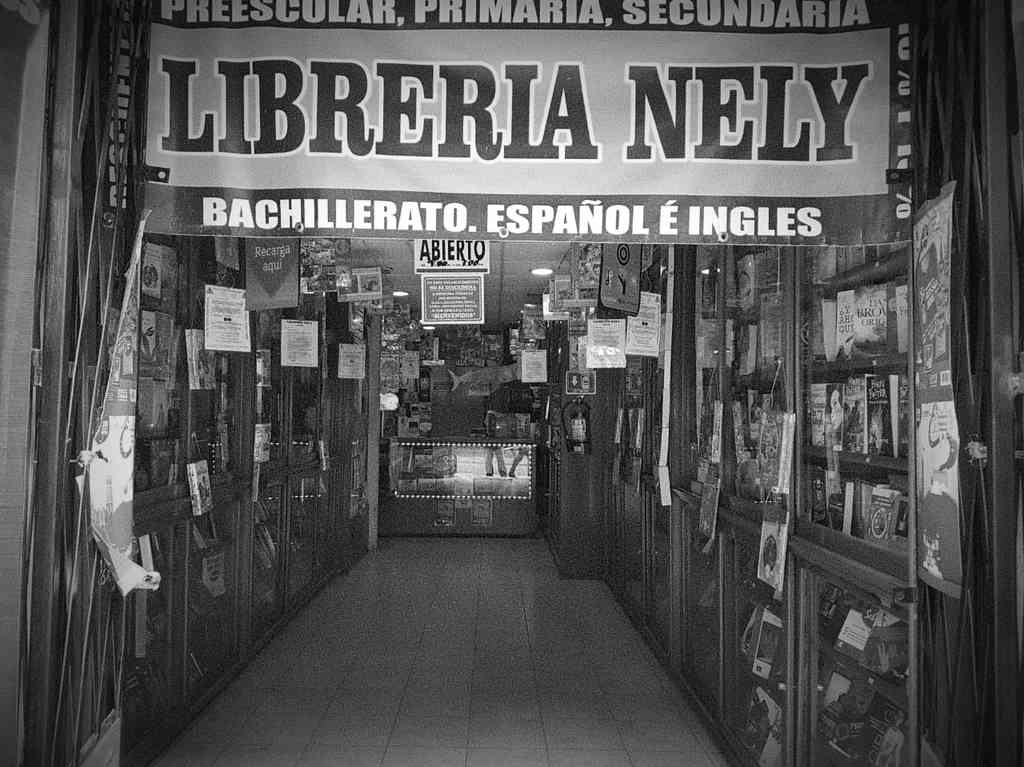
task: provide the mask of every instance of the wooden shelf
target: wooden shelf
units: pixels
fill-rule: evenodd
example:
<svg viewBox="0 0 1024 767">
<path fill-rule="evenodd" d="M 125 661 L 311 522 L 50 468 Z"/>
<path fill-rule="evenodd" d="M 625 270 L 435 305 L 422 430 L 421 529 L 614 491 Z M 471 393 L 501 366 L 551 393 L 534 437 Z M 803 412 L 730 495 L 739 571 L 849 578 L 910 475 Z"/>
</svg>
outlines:
<svg viewBox="0 0 1024 767">
<path fill-rule="evenodd" d="M 852 375 L 862 373 L 885 372 L 893 373 L 898 372 L 906 372 L 908 367 L 908 358 L 906 353 L 889 353 L 872 356 L 856 357 L 852 359 L 841 359 L 831 362 L 815 358 L 808 366 L 808 374 L 811 381 L 816 382 L 829 382 L 842 380 Z"/>
<path fill-rule="evenodd" d="M 908 459 L 904 457 L 900 458 L 878 454 L 868 454 L 844 451 L 833 451 L 840 468 L 856 472 L 876 474 L 880 472 L 889 472 L 908 473 Z M 826 448 L 806 445 L 801 449 L 804 459 L 812 462 L 825 464 L 828 460 L 828 452 Z"/>
</svg>

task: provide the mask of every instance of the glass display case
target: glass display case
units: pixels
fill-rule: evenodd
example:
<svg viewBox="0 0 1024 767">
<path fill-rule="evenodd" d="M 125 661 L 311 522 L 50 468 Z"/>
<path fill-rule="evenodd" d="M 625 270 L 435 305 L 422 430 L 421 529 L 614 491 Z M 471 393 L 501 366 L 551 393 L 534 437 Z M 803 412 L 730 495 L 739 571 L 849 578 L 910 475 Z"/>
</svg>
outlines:
<svg viewBox="0 0 1024 767">
<path fill-rule="evenodd" d="M 252 632 L 254 637 L 262 637 L 281 615 L 283 603 L 282 554 L 280 547 L 285 510 L 285 485 L 281 480 L 271 481 L 261 476 L 259 493 L 253 504 L 252 605 Z"/>
<path fill-rule="evenodd" d="M 288 483 L 291 494 L 291 501 L 289 505 L 288 536 L 288 599 L 291 604 L 311 586 L 314 576 L 313 570 L 316 535 L 316 522 L 319 478 L 317 474 L 290 477 Z"/>
<path fill-rule="evenodd" d="M 532 533 L 537 525 L 535 481 L 535 446 L 531 441 L 463 438 L 441 439 L 400 438 L 390 440 L 387 492 L 383 496 L 380 525 L 382 534 L 448 533 L 482 535 L 491 534 L 511 535 Z"/>
</svg>

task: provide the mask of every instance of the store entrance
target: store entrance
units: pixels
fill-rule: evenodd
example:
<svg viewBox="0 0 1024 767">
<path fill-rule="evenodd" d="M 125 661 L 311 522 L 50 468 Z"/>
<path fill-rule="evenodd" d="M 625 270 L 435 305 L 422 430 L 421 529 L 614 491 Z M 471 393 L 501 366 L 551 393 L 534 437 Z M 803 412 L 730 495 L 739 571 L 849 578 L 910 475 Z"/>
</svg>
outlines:
<svg viewBox="0 0 1024 767">
<path fill-rule="evenodd" d="M 549 391 L 547 371 L 550 345 L 545 337 L 544 295 L 550 292 L 551 275 L 568 268 L 571 247 L 564 243 L 506 243 L 430 240 L 350 240 L 338 277 L 339 300 L 349 304 L 350 326 L 367 346 L 367 385 L 378 390 L 381 406 L 378 459 L 378 533 L 382 536 L 422 535 L 527 536 L 538 532 L 546 506 Z M 362 280 L 375 281 L 375 270 L 380 269 L 380 298 L 364 303 Z M 360 301 L 345 301 L 348 283 Z"/>
</svg>

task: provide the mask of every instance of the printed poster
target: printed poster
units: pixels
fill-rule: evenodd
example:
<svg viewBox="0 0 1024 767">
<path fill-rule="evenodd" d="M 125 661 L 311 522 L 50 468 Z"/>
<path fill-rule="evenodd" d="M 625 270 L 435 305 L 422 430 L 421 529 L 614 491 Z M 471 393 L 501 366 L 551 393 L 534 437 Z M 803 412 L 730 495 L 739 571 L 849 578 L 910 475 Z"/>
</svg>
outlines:
<svg viewBox="0 0 1024 767">
<path fill-rule="evenodd" d="M 246 241 L 246 309 L 252 311 L 296 307 L 298 300 L 299 240 L 295 238 L 253 238 Z"/>
<path fill-rule="evenodd" d="M 361 344 L 349 344 L 343 343 L 339 345 L 338 368 L 337 378 L 362 380 L 365 376 L 365 346 Z"/>
<path fill-rule="evenodd" d="M 402 0 L 374 5 L 220 0 L 216 3 L 166 2 L 153 4 L 148 64 L 144 162 L 166 173 L 145 185 L 145 206 L 153 209 L 153 231 L 185 235 L 436 240 L 458 258 L 458 243 L 498 240 L 629 243 L 730 242 L 776 245 L 862 244 L 910 240 L 909 181 L 887 185 L 885 169 L 899 167 L 898 147 L 911 144 L 912 93 L 903 79 L 911 49 L 912 3 L 871 1 L 837 3 L 727 2 L 661 4 L 638 2 L 444 4 Z M 578 300 L 597 299 L 601 247 L 596 262 L 576 284 Z M 453 131 L 447 123 L 464 105 L 474 117 Z M 228 62 L 245 77 L 221 73 Z"/>
<path fill-rule="evenodd" d="M 113 574 L 122 596 L 135 589 L 157 589 L 160 584 L 160 574 L 142 567 L 132 559 L 135 538 L 133 517 L 136 417 L 138 326 L 142 240 L 147 220 L 144 214 L 139 225 L 126 278 L 126 285 L 110 360 L 110 369 L 100 410 L 90 444 L 84 478 L 79 478 L 79 491 L 88 491 L 91 531 L 100 553 Z"/>
<path fill-rule="evenodd" d="M 523 383 L 547 383 L 548 378 L 547 373 L 547 350 L 524 350 L 521 354 L 521 374 L 520 378 Z"/>
<path fill-rule="evenodd" d="M 951 182 L 941 189 L 939 197 L 926 203 L 918 213 L 914 227 L 914 252 L 916 319 L 915 326 L 916 358 L 914 362 L 917 401 L 916 428 L 918 515 L 918 571 L 922 580 L 952 596 L 959 596 L 963 579 L 960 516 L 959 458 L 961 439 L 955 405 L 950 352 L 950 269 L 953 207 L 955 183 Z"/>
<path fill-rule="evenodd" d="M 586 367 L 591 369 L 602 368 L 626 368 L 625 340 L 626 328 L 626 323 L 624 319 L 591 319 L 588 323 L 586 354 Z"/>
<path fill-rule="evenodd" d="M 205 349 L 213 351 L 228 351 L 251 352 L 249 317 L 246 308 L 245 290 L 206 284 L 204 317 L 205 321 Z"/>
<path fill-rule="evenodd" d="M 640 307 L 641 301 L 640 280 L 642 257 L 642 246 L 638 244 L 619 244 L 613 247 L 609 246 L 603 250 L 601 265 L 599 299 L 602 306 L 634 315 Z"/>
<path fill-rule="evenodd" d="M 662 328 L 661 321 L 661 294 L 645 291 L 640 294 L 639 305 L 636 316 L 626 317 L 626 331 L 625 354 L 658 357 L 661 343 Z"/>
<path fill-rule="evenodd" d="M 350 270 L 348 278 L 343 283 L 340 279 L 337 283 L 338 301 L 351 303 L 380 301 L 382 297 L 383 283 L 381 267 L 359 267 Z"/>
<path fill-rule="evenodd" d="M 484 324 L 484 275 L 474 274 L 424 274 L 421 278 L 421 323 L 429 325 L 452 324 Z"/>
<path fill-rule="evenodd" d="M 282 366 L 318 368 L 319 334 L 317 321 L 294 320 L 282 319 L 281 324 L 281 352 Z"/>
</svg>

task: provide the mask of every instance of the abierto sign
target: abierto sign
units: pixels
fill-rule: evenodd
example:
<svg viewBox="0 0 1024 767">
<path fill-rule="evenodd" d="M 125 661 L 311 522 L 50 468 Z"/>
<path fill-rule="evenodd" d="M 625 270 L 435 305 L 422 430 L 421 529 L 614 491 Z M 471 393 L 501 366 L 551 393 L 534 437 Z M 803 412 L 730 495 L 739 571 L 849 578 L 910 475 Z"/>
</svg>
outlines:
<svg viewBox="0 0 1024 767">
<path fill-rule="evenodd" d="M 448 272 L 456 271 L 490 273 L 490 246 L 488 241 L 480 240 L 416 239 L 414 243 L 414 269 L 415 273 Z"/>
<path fill-rule="evenodd" d="M 496 239 L 756 242 L 778 244 L 862 243 L 910 239 L 910 181 L 887 171 L 909 167 L 911 102 L 909 14 L 902 4 L 847 0 L 824 3 L 759 0 L 668 3 L 504 0 L 440 3 L 434 0 L 278 2 L 165 0 L 153 6 L 146 159 L 150 172 L 146 204 L 154 209 L 152 229 L 183 234 L 346 236 L 462 241 Z"/>
</svg>

